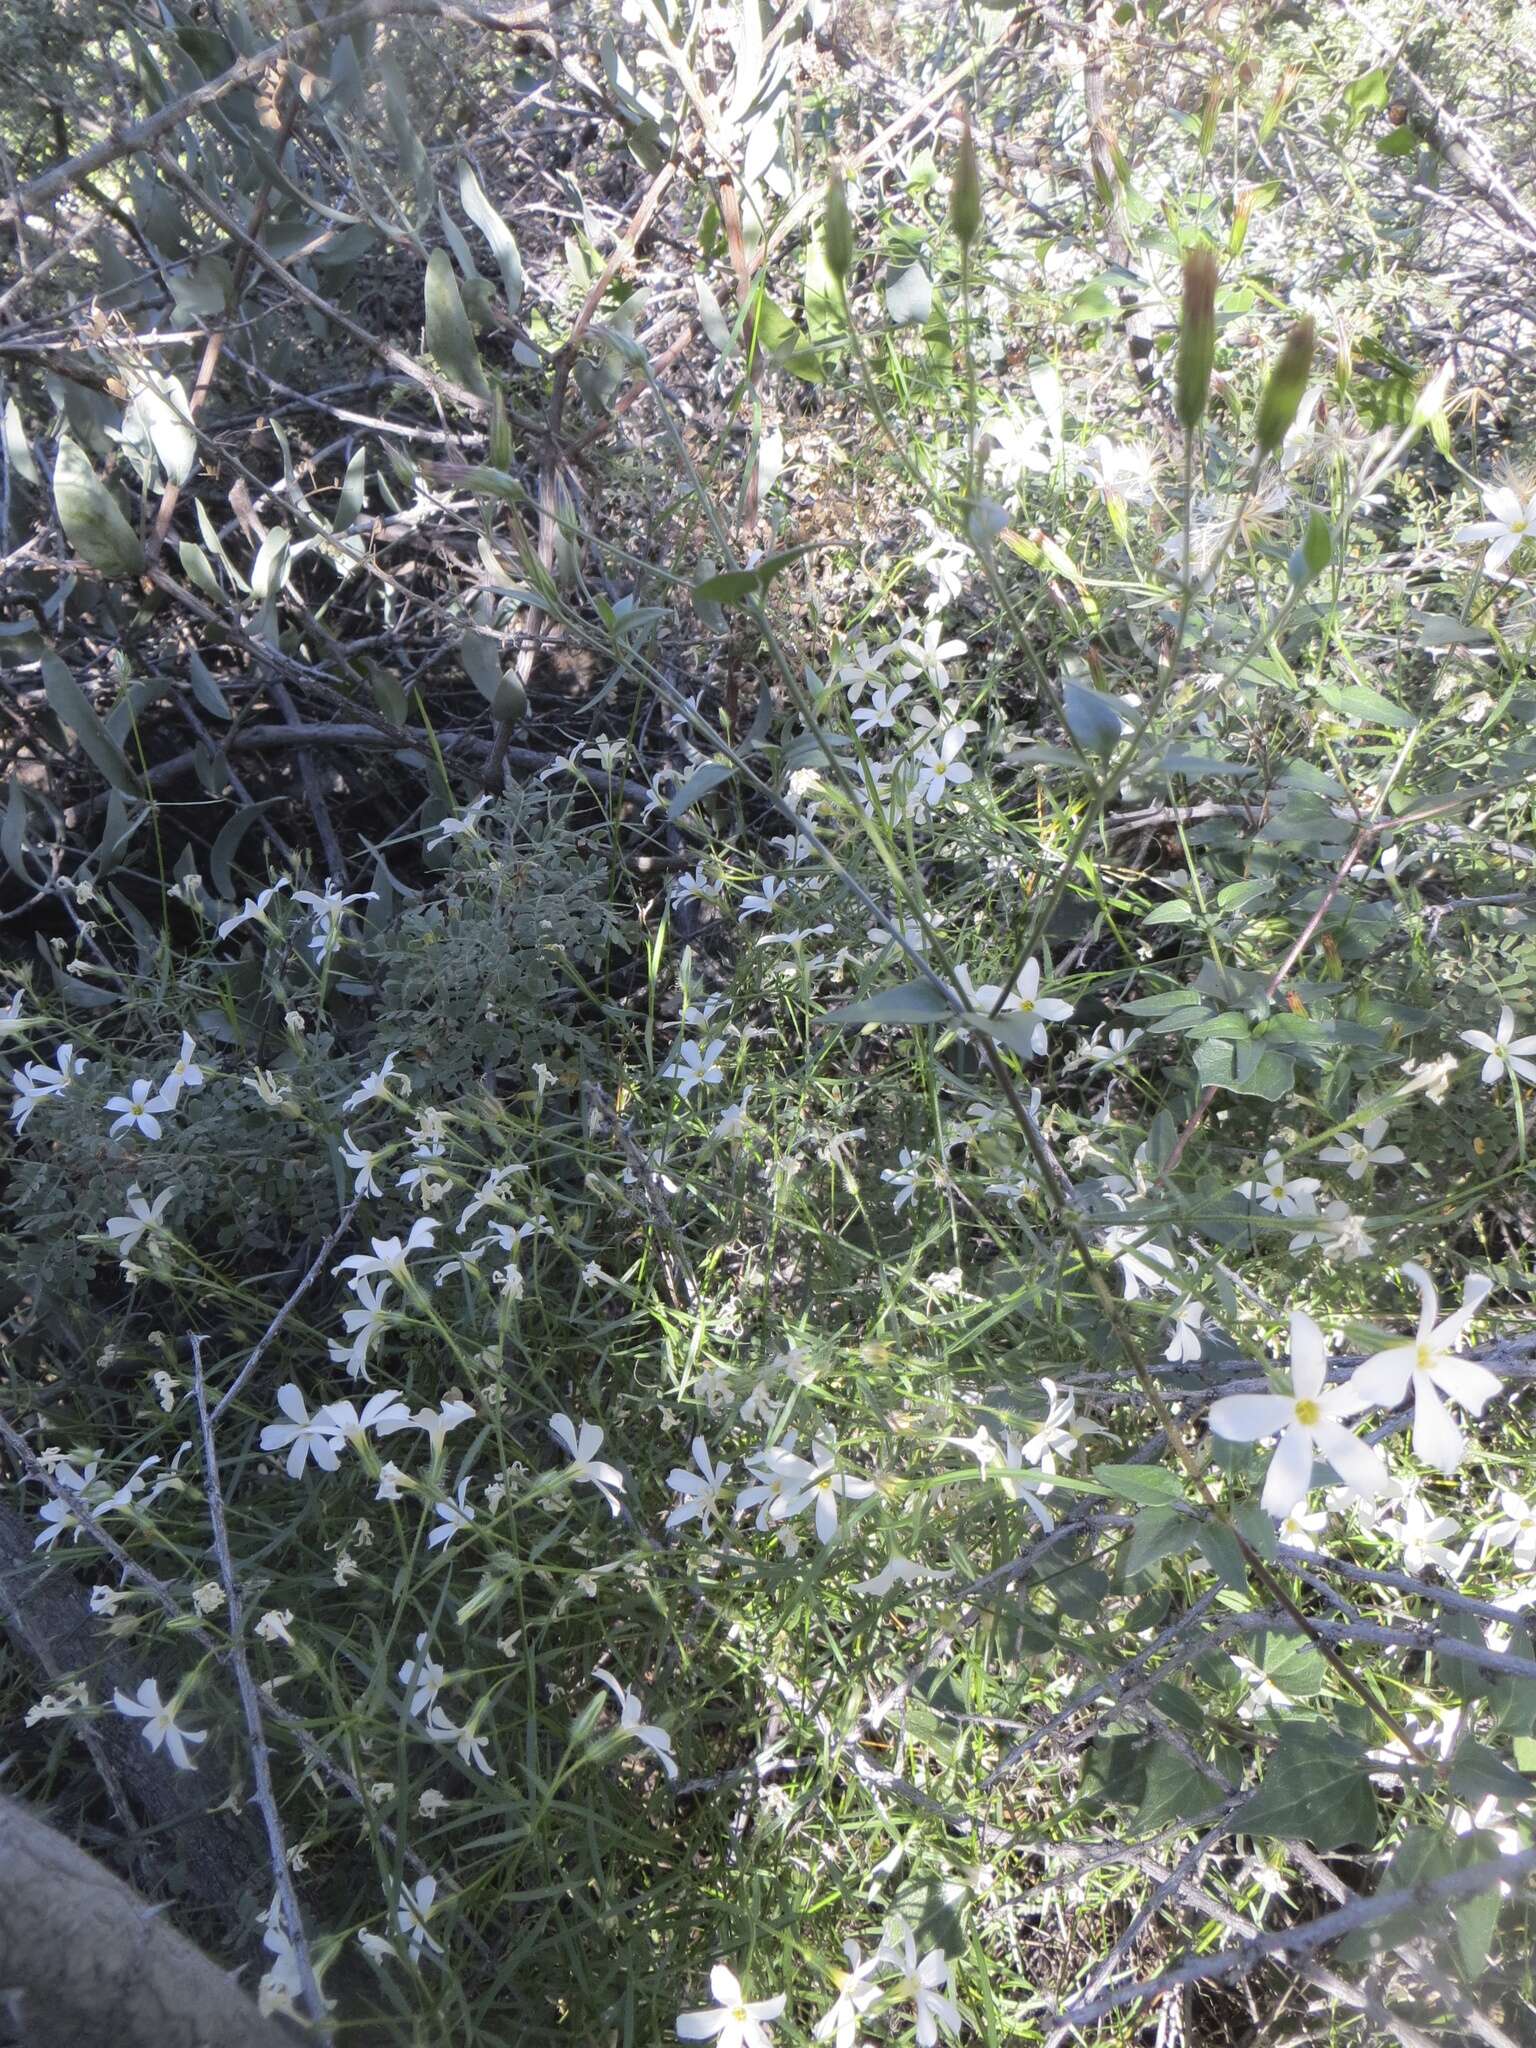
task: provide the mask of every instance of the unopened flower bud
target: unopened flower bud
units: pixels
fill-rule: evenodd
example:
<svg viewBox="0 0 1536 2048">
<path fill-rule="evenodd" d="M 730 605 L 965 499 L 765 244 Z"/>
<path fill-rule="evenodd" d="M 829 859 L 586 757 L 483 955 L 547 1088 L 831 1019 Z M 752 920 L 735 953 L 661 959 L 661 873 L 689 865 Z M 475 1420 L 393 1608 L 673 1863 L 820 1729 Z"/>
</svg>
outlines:
<svg viewBox="0 0 1536 2048">
<path fill-rule="evenodd" d="M 1315 327 L 1311 317 L 1306 317 L 1292 327 L 1273 366 L 1261 397 L 1256 424 L 1256 437 L 1260 453 L 1267 456 L 1276 452 L 1295 421 L 1310 374 L 1315 344 Z"/>
<path fill-rule="evenodd" d="M 950 225 L 963 249 L 968 251 L 980 233 L 982 218 L 981 184 L 973 137 L 968 113 L 963 113 L 961 138 L 950 194 Z"/>
<path fill-rule="evenodd" d="M 828 183 L 823 224 L 823 249 L 828 269 L 840 283 L 845 283 L 853 267 L 855 250 L 853 225 L 847 199 L 845 182 L 840 168 L 834 168 Z"/>
<path fill-rule="evenodd" d="M 1209 247 L 1200 247 L 1188 252 L 1183 265 L 1182 315 L 1176 366 L 1176 417 L 1186 433 L 1192 433 L 1205 414 L 1214 362 L 1216 333 L 1215 298 L 1218 271 L 1215 254 Z"/>
</svg>

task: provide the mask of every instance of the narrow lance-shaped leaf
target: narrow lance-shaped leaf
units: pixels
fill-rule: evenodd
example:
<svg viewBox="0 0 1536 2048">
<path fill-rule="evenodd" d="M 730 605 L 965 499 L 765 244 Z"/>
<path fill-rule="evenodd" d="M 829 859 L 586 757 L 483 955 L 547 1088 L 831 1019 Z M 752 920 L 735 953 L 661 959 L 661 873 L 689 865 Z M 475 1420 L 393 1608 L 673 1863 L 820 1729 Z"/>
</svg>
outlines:
<svg viewBox="0 0 1536 2048">
<path fill-rule="evenodd" d="M 488 399 L 489 390 L 448 251 L 438 247 L 429 258 L 425 280 L 425 329 L 428 350 L 449 377 L 479 398 Z"/>
<path fill-rule="evenodd" d="M 142 793 L 124 755 L 106 728 L 71 670 L 55 653 L 44 653 L 41 664 L 46 698 L 56 717 L 73 732 L 82 750 L 112 786 L 132 795 Z"/>
</svg>

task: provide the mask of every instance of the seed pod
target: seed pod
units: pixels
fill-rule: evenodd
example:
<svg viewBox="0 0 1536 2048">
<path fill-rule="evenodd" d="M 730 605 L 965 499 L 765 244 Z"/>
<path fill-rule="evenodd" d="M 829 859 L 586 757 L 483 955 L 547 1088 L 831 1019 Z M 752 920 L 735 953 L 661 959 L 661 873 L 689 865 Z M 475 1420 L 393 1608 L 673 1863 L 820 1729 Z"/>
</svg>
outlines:
<svg viewBox="0 0 1536 2048">
<path fill-rule="evenodd" d="M 845 284 L 853 266 L 855 251 L 853 227 L 842 170 L 834 167 L 828 183 L 823 224 L 823 247 L 827 267 L 839 283 Z"/>
<path fill-rule="evenodd" d="M 1256 424 L 1256 438 L 1261 455 L 1270 456 L 1278 450 L 1296 418 L 1311 370 L 1315 341 L 1315 327 L 1311 317 L 1306 317 L 1292 327 L 1273 366 L 1261 397 Z"/>
<path fill-rule="evenodd" d="M 968 113 L 962 111 L 962 131 L 950 196 L 950 225 L 963 249 L 968 251 L 980 233 L 982 218 L 981 184 L 973 137 Z"/>
<path fill-rule="evenodd" d="M 1182 319 L 1177 352 L 1175 413 L 1186 433 L 1192 433 L 1205 414 L 1214 361 L 1216 333 L 1215 296 L 1218 272 L 1215 253 L 1204 245 L 1190 251 L 1183 264 Z"/>
</svg>

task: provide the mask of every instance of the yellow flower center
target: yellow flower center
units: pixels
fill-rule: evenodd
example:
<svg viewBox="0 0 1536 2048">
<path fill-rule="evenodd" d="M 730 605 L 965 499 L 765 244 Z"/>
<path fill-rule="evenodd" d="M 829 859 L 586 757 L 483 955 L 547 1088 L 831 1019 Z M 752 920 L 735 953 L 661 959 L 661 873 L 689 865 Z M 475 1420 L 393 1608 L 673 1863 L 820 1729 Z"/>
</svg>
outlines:
<svg viewBox="0 0 1536 2048">
<path fill-rule="evenodd" d="M 1321 1419 L 1321 1409 L 1315 1400 L 1305 1397 L 1296 1401 L 1294 1409 L 1296 1420 L 1307 1427 L 1314 1427 Z"/>
<path fill-rule="evenodd" d="M 1435 1355 L 1430 1345 L 1420 1342 L 1416 1348 L 1415 1370 L 1427 1372 L 1432 1368 L 1435 1361 Z"/>
</svg>

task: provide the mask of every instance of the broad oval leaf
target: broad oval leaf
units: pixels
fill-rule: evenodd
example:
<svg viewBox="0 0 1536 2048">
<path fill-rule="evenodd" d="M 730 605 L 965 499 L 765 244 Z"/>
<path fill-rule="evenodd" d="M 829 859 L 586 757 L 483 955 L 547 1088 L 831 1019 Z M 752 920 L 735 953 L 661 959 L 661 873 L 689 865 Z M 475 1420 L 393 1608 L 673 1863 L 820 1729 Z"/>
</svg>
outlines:
<svg viewBox="0 0 1536 2048">
<path fill-rule="evenodd" d="M 53 477 L 55 504 L 64 534 L 74 552 L 98 573 L 110 577 L 135 577 L 143 571 L 145 556 L 137 534 L 108 486 L 97 476 L 85 453 L 69 434 L 60 436 Z"/>
</svg>

